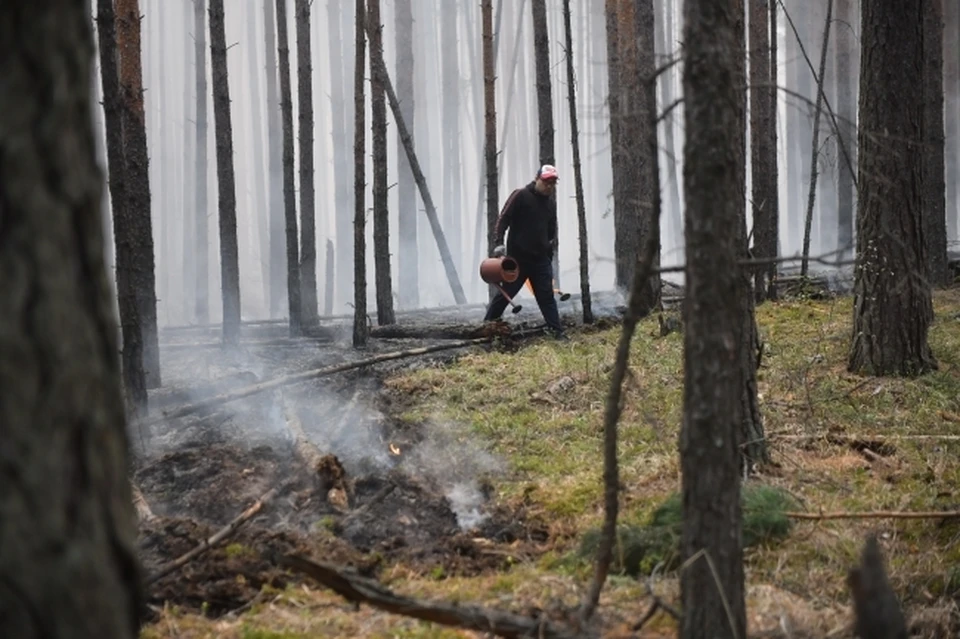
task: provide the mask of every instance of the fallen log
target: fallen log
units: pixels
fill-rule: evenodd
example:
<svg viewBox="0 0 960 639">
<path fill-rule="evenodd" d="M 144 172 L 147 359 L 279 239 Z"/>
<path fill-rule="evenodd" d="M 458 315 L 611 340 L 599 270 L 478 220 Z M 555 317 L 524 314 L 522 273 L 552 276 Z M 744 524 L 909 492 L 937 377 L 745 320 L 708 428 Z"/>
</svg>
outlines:
<svg viewBox="0 0 960 639">
<path fill-rule="evenodd" d="M 541 617 L 528 617 L 471 605 L 458 605 L 424 602 L 396 594 L 377 582 L 328 564 L 312 561 L 296 555 L 286 555 L 271 557 L 274 563 L 303 573 L 356 605 L 366 603 L 384 611 L 447 626 L 489 633 L 502 637 L 513 639 L 536 637 L 544 639 L 571 639 L 582 635 Z"/>
<path fill-rule="evenodd" d="M 851 519 L 949 519 L 960 518 L 960 511 L 871 511 L 859 512 L 847 511 L 825 512 L 797 512 L 787 511 L 782 514 L 789 518 L 796 519 L 821 521 L 826 520 Z"/>
<path fill-rule="evenodd" d="M 131 481 L 131 486 L 133 497 L 133 503 L 137 514 L 138 522 L 147 522 L 154 521 L 156 517 L 142 493 L 138 485 Z"/>
<path fill-rule="evenodd" d="M 242 388 L 230 391 L 220 395 L 184 405 L 143 420 L 141 426 L 148 427 L 169 420 L 179 418 L 201 410 L 246 398 L 253 395 L 285 386 L 363 367 L 394 360 L 447 350 L 477 345 L 490 342 L 492 338 L 477 338 L 386 353 L 368 358 L 284 376 Z"/>
<path fill-rule="evenodd" d="M 287 427 L 294 439 L 294 449 L 297 455 L 310 470 L 313 477 L 318 483 L 319 492 L 331 503 L 339 507 L 349 507 L 351 494 L 346 481 L 346 474 L 340 461 L 335 455 L 324 453 L 307 437 L 296 411 L 283 401 L 282 394 L 278 393 Z"/>
<path fill-rule="evenodd" d="M 209 538 L 205 540 L 189 551 L 160 568 L 157 572 L 147 577 L 145 583 L 149 585 L 174 572 L 208 550 L 214 547 L 235 533 L 239 528 L 262 510 L 264 506 L 272 500 L 281 489 L 275 487 L 263 495 L 257 501 Z"/>
<path fill-rule="evenodd" d="M 325 344 L 334 342 L 333 335 L 318 335 L 267 339 L 258 339 L 242 340 L 238 343 L 240 347 L 274 347 L 278 346 L 301 347 L 311 344 Z M 225 344 L 221 341 L 214 341 L 210 342 L 197 342 L 161 343 L 160 348 L 167 351 L 178 350 L 237 348 L 232 345 Z"/>
<path fill-rule="evenodd" d="M 474 339 L 503 337 L 511 335 L 511 326 L 505 322 L 490 322 L 482 324 L 462 324 L 452 323 L 425 325 L 414 325 L 392 324 L 370 328 L 370 336 L 375 338 L 392 339 Z"/>
</svg>

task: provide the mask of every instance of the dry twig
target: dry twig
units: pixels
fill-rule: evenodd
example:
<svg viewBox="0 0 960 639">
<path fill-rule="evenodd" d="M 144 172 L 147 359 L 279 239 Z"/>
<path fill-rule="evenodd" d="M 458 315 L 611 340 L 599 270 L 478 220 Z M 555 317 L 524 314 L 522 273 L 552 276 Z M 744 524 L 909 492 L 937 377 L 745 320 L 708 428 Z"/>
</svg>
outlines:
<svg viewBox="0 0 960 639">
<path fill-rule="evenodd" d="M 947 519 L 960 518 L 960 511 L 869 511 L 863 512 L 843 511 L 814 513 L 810 512 L 794 512 L 789 511 L 782 513 L 787 517 L 794 519 L 813 520 L 819 521 L 826 520 L 849 519 Z"/>
</svg>

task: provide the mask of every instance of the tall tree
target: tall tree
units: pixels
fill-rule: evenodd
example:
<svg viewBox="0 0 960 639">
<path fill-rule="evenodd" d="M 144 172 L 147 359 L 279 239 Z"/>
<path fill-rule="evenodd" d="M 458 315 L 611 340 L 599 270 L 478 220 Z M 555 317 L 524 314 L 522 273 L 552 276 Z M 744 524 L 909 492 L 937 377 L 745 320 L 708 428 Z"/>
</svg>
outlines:
<svg viewBox="0 0 960 639">
<path fill-rule="evenodd" d="M 267 138 L 268 150 L 269 227 L 270 239 L 269 259 L 270 267 L 270 316 L 281 317 L 286 288 L 285 274 L 285 234 L 283 188 L 283 167 L 282 160 L 283 138 L 282 113 L 278 83 L 278 73 L 275 10 L 274 0 L 262 0 L 264 17 L 264 39 L 266 66 L 267 120 L 268 134 Z"/>
<path fill-rule="evenodd" d="M 853 253 L 854 240 L 853 235 L 855 192 L 854 178 L 856 146 L 856 104 L 855 95 L 857 68 L 855 63 L 856 47 L 855 27 L 856 15 L 856 0 L 836 0 L 836 70 L 835 75 L 837 102 L 837 143 L 841 145 L 851 162 L 841 161 L 838 166 L 837 201 L 838 224 L 837 233 L 837 243 L 840 259 L 848 259 Z M 844 157 L 844 151 L 840 150 L 838 157 Z"/>
<path fill-rule="evenodd" d="M 119 80 L 116 45 L 116 21 L 113 0 L 98 0 L 97 24 L 104 109 L 107 154 L 113 226 L 116 249 L 116 280 L 122 344 L 121 356 L 125 396 L 128 409 L 132 415 L 146 414 L 148 397 L 143 362 L 143 345 L 134 264 L 132 236 L 136 235 L 139 219 L 129 209 L 125 183 L 126 167 L 124 156 Z"/>
<path fill-rule="evenodd" d="M 685 396 L 683 422 L 680 439 L 683 505 L 682 557 L 691 562 L 681 574 L 682 618 L 681 638 L 746 636 L 741 530 L 739 447 L 741 438 L 743 377 L 741 367 L 729 364 L 739 359 L 744 322 L 738 300 L 748 295 L 737 263 L 742 222 L 741 145 L 742 70 L 736 23 L 743 15 L 743 4 L 735 0 L 686 0 L 684 7 L 684 108 L 687 131 L 684 153 L 684 170 L 686 255 L 684 317 Z"/>
<path fill-rule="evenodd" d="M 350 232 L 352 219 L 351 196 L 351 150 L 348 145 L 347 133 L 351 124 L 352 102 L 347 98 L 348 92 L 347 83 L 349 63 L 346 44 L 347 31 L 341 32 L 342 14 L 349 14 L 338 1 L 327 0 L 327 19 L 329 54 L 330 86 L 332 128 L 335 219 L 335 241 L 334 252 L 336 297 L 344 303 L 351 289 L 351 270 L 352 242 Z"/>
<path fill-rule="evenodd" d="M 135 518 L 127 472 L 129 463 L 113 307 L 105 266 L 101 215 L 102 175 L 97 166 L 91 108 L 92 38 L 87 1 L 58 0 L 40 3 L 0 3 L 0 57 L 4 89 L 0 93 L 0 203 L 3 231 L 0 236 L 0 415 L 4 449 L 0 487 L 0 636 L 22 639 L 69 637 L 80 639 L 136 637 L 143 595 L 137 556 Z M 100 26 L 109 28 L 103 13 L 99 15 Z"/>
<path fill-rule="evenodd" d="M 410 165 L 398 133 L 397 155 L 398 175 L 398 228 L 399 250 L 397 255 L 398 273 L 398 304 L 403 308 L 419 307 L 418 219 L 416 185 Z M 444 150 L 444 192 L 443 209 L 448 212 L 456 211 L 455 218 L 459 216 L 459 198 L 454 205 L 450 198 L 452 186 L 448 181 L 452 171 L 455 177 L 460 159 L 453 159 L 452 148 L 459 148 L 459 132 L 451 121 L 451 115 L 456 118 L 456 112 L 450 113 L 450 104 L 459 104 L 459 77 L 450 77 L 457 74 L 456 17 L 456 2 L 441 3 L 441 36 L 445 41 L 442 69 L 444 90 L 441 97 L 443 104 L 442 122 Z M 405 122 L 413 126 L 415 119 L 413 20 L 411 0 L 397 0 L 394 7 L 396 38 L 396 62 L 397 94 Z"/>
<path fill-rule="evenodd" d="M 292 337 L 301 333 L 301 293 L 294 165 L 294 141 L 289 53 L 289 45 L 286 0 L 276 0 L 276 16 L 283 138 L 283 188 L 288 304 L 289 332 Z"/>
<path fill-rule="evenodd" d="M 130 242 L 131 270 L 135 283 L 143 347 L 143 361 L 146 388 L 159 388 L 161 381 L 157 313 L 155 263 L 152 227 L 148 153 L 142 79 L 140 15 L 138 0 L 116 0 L 117 42 L 121 104 L 124 161 L 126 168 L 124 179 L 124 194 L 133 224 L 130 235 L 123 240 Z"/>
<path fill-rule="evenodd" d="M 555 154 L 551 70 L 549 55 L 549 39 L 545 0 L 532 0 L 531 5 L 534 36 L 534 55 L 535 63 L 539 146 L 539 164 L 556 164 Z M 552 263 L 555 281 L 559 282 L 558 249 L 555 247 Z M 550 198 L 556 201 L 556 192 Z"/>
<path fill-rule="evenodd" d="M 566 58 L 566 69 L 573 163 L 578 224 L 580 279 L 582 315 L 584 324 L 590 324 L 594 322 L 589 281 L 589 259 L 586 216 L 580 153 L 578 117 L 576 103 L 576 80 L 574 70 L 570 0 L 564 0 L 563 5 Z"/>
<path fill-rule="evenodd" d="M 373 164 L 373 230 L 375 273 L 375 285 L 378 325 L 395 324 L 390 258 L 389 235 L 388 187 L 387 180 L 386 97 L 381 74 L 374 72 L 371 76 L 371 116 Z M 384 64 L 380 10 L 380 0 L 368 0 L 367 15 L 370 31 L 369 49 L 372 67 L 379 68 Z"/>
<path fill-rule="evenodd" d="M 248 15 L 246 52 L 248 61 L 248 69 L 251 116 L 249 122 L 253 148 L 253 187 L 255 202 L 254 214 L 256 218 L 260 253 L 259 259 L 263 297 L 263 306 L 269 317 L 271 313 L 272 290 L 270 254 L 270 238 L 271 209 L 269 205 L 269 199 L 273 185 L 269 178 L 269 161 L 264 165 L 265 152 L 264 139 L 263 97 L 261 93 L 260 80 L 259 54 L 257 44 L 257 7 L 255 3 L 247 4 Z M 269 118 L 267 118 L 267 133 L 269 137 Z"/>
<path fill-rule="evenodd" d="M 492 0 L 481 0 L 483 81 L 484 85 L 484 132 L 484 151 L 486 171 L 487 245 L 488 254 L 492 254 L 496 240 L 496 223 L 499 212 L 496 127 L 495 55 L 494 50 L 493 15 Z M 488 294 L 492 297 L 495 290 L 490 286 Z"/>
<path fill-rule="evenodd" d="M 315 189 L 314 176 L 314 130 L 310 14 L 311 0 L 295 0 L 295 15 L 297 43 L 299 144 L 300 244 L 301 320 L 305 323 L 315 323 L 318 314 Z"/>
<path fill-rule="evenodd" d="M 240 287 L 236 208 L 235 174 L 233 160 L 233 138 L 228 75 L 223 0 L 210 0 L 209 9 L 215 133 L 217 170 L 221 285 L 223 316 L 223 341 L 227 344 L 238 344 L 240 336 Z"/>
<path fill-rule="evenodd" d="M 356 0 L 355 9 L 354 107 L 354 306 L 353 345 L 358 348 L 365 346 L 368 338 L 367 314 L 365 216 L 365 102 L 364 81 L 366 44 L 365 27 L 366 18 L 364 0 Z"/>
<path fill-rule="evenodd" d="M 928 271 L 931 284 L 935 286 L 944 286 L 950 284 L 952 277 L 947 262 L 946 195 L 945 174 L 944 89 L 943 74 L 944 50 L 943 0 L 922 0 L 923 12 L 923 115 L 923 144 L 922 203 Z"/>
<path fill-rule="evenodd" d="M 905 96 L 923 96 L 923 15 L 926 2 L 892 4 L 878 0 L 861 0 L 861 60 L 858 145 L 859 149 L 858 178 L 860 189 L 857 216 L 857 263 L 855 271 L 854 316 L 849 370 L 875 375 L 920 375 L 938 366 L 928 343 L 928 332 L 933 313 L 923 229 L 923 99 L 901 99 Z M 886 47 L 872 46 L 885 41 Z"/>
<path fill-rule="evenodd" d="M 208 189 L 208 102 L 209 96 L 207 83 L 206 14 L 206 0 L 194 0 L 194 24 L 196 95 L 196 128 L 194 246 L 196 263 L 195 316 L 199 324 L 209 323 L 209 292 Z"/>
</svg>

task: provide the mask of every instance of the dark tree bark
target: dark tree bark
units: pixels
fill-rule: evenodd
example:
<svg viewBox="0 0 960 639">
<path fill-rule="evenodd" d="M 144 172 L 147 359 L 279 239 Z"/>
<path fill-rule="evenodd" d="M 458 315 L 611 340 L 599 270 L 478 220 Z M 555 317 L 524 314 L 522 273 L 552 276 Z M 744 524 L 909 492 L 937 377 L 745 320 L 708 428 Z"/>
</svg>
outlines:
<svg viewBox="0 0 960 639">
<path fill-rule="evenodd" d="M 398 177 L 398 217 L 399 251 L 397 256 L 398 268 L 398 303 L 401 308 L 415 308 L 420 305 L 419 288 L 418 213 L 417 209 L 416 184 L 402 142 L 398 138 L 397 151 Z M 447 155 L 451 148 L 459 149 L 459 128 L 456 124 L 456 110 L 451 123 L 450 104 L 459 104 L 459 80 L 457 64 L 456 3 L 446 2 L 440 6 L 441 36 L 445 42 L 442 66 L 444 92 L 441 97 L 443 102 L 444 184 L 444 211 L 455 212 L 453 219 L 459 218 L 459 197 L 454 204 L 449 197 L 449 175 L 454 175 L 459 163 L 459 156 Z M 395 4 L 397 95 L 405 121 L 413 125 L 415 118 L 414 79 L 413 15 L 410 0 L 398 0 Z M 454 178 L 458 190 L 460 182 Z"/>
<path fill-rule="evenodd" d="M 286 296 L 286 271 L 282 149 L 283 145 L 283 133 L 281 100 L 278 85 L 278 73 L 275 10 L 274 0 L 263 0 L 266 67 L 266 87 L 268 107 L 267 124 L 268 128 L 269 220 L 270 244 L 269 254 L 270 272 L 270 297 L 269 301 L 270 315 L 275 318 L 282 316 L 283 301 Z"/>
<path fill-rule="evenodd" d="M 365 216 L 365 105 L 364 79 L 366 46 L 364 25 L 366 20 L 364 0 L 356 0 L 355 7 L 354 114 L 354 305 L 353 346 L 359 348 L 365 346 L 368 338 L 367 311 Z"/>
<path fill-rule="evenodd" d="M 566 72 L 568 91 L 568 102 L 571 132 L 571 139 L 578 224 L 580 282 L 582 314 L 584 324 L 590 324 L 594 322 L 589 279 L 589 257 L 586 216 L 580 153 L 578 117 L 576 103 L 576 82 L 574 70 L 574 55 L 573 51 L 570 0 L 564 0 L 563 9 L 566 57 Z"/>
<path fill-rule="evenodd" d="M 945 186 L 944 89 L 943 78 L 944 44 L 943 0 L 922 0 L 923 14 L 923 130 L 923 145 L 922 202 L 928 272 L 931 286 L 945 286 L 951 283 L 952 277 L 947 262 L 947 243 Z"/>
<path fill-rule="evenodd" d="M 858 171 L 860 194 L 857 216 L 857 259 L 855 282 L 853 336 L 848 369 L 872 375 L 917 376 L 937 367 L 936 361 L 927 341 L 933 314 L 923 229 L 922 172 L 923 161 L 922 100 L 904 99 L 904 96 L 923 96 L 923 5 L 911 3 L 891 4 L 878 0 L 861 0 L 861 61 L 858 146 L 860 153 Z M 870 46 L 878 42 L 887 42 L 886 47 Z"/>
<path fill-rule="evenodd" d="M 944 77 L 945 107 L 945 141 L 946 219 L 949 239 L 956 240 L 960 231 L 960 194 L 957 189 L 960 185 L 960 3 L 944 2 Z"/>
<path fill-rule="evenodd" d="M 499 213 L 496 126 L 495 65 L 492 0 L 481 0 L 482 26 L 482 50 L 484 93 L 485 132 L 484 139 L 487 192 L 487 246 L 488 254 L 492 254 L 496 240 L 496 224 Z M 488 291 L 491 299 L 495 289 L 491 286 Z"/>
<path fill-rule="evenodd" d="M 753 241 L 753 257 L 761 259 L 777 257 L 779 202 L 776 166 L 778 161 L 776 142 L 776 87 L 770 87 L 771 71 L 776 69 L 776 61 L 771 58 L 771 26 L 769 21 L 770 5 L 775 5 L 776 0 L 749 0 L 750 113 Z M 776 264 L 772 263 L 768 266 L 758 268 L 755 273 L 754 291 L 756 300 L 760 302 L 775 296 L 774 280 L 776 275 Z M 774 37 L 776 32 L 773 24 Z"/>
<path fill-rule="evenodd" d="M 198 324 L 209 324 L 209 268 L 208 213 L 208 106 L 206 28 L 206 0 L 194 0 L 194 20 L 196 92 L 196 142 L 194 236 L 194 247 L 196 263 L 195 318 Z"/>
<path fill-rule="evenodd" d="M 41 3 L 0 3 L 0 59 L 4 88 L 0 93 L 0 342 L 0 427 L 4 438 L 0 487 L 0 636 L 21 639 L 68 637 L 79 639 L 137 637 L 139 616 L 144 599 L 136 548 L 135 516 L 127 472 L 129 463 L 114 313 L 105 265 L 101 201 L 103 176 L 97 166 L 91 104 L 92 38 L 87 1 L 61 0 Z M 102 12 L 98 22 L 105 30 L 113 25 Z M 112 69 L 110 84 L 117 78 L 116 62 L 105 60 Z"/>
<path fill-rule="evenodd" d="M 109 171 L 109 186 L 113 216 L 113 231 L 116 248 L 116 281 L 122 344 L 121 356 L 125 396 L 128 410 L 133 415 L 146 414 L 148 400 L 143 361 L 143 343 L 132 251 L 133 245 L 132 237 L 137 233 L 138 218 L 129 211 L 125 178 L 126 170 L 123 145 L 121 107 L 116 42 L 116 21 L 113 0 L 98 0 L 97 19 L 106 139 L 106 149 Z"/>
<path fill-rule="evenodd" d="M 148 389 L 161 387 L 161 378 L 158 335 L 155 264 L 151 214 L 151 205 L 146 128 L 142 81 L 140 16 L 138 0 L 119 0 L 116 4 L 117 43 L 125 172 L 124 179 L 124 195 L 127 201 L 127 211 L 132 220 L 131 233 L 125 240 L 130 242 L 131 272 L 136 290 L 139 319 L 143 349 L 144 380 Z"/>
<path fill-rule="evenodd" d="M 316 321 L 318 313 L 315 192 L 314 173 L 314 128 L 310 20 L 310 0 L 295 0 L 295 18 L 297 43 L 299 144 L 300 248 L 301 321 L 309 325 Z"/>
<path fill-rule="evenodd" d="M 856 34 L 855 30 L 857 6 L 855 0 L 837 0 L 836 13 L 837 20 L 836 51 L 836 71 L 835 75 L 837 99 L 838 143 L 843 145 L 852 162 L 856 160 L 856 108 L 855 93 L 857 70 L 855 63 Z M 847 260 L 853 253 L 854 243 L 853 234 L 855 194 L 854 175 L 855 165 L 851 166 L 846 162 L 840 162 L 838 166 L 837 202 L 838 208 L 837 244 L 840 251 L 838 259 Z"/>
<path fill-rule="evenodd" d="M 659 201 L 660 186 L 659 175 L 659 146 L 648 144 L 648 140 L 657 140 L 656 119 L 648 117 L 648 113 L 657 113 L 656 83 L 650 79 L 656 77 L 656 66 L 654 0 L 641 0 L 634 5 L 632 32 L 636 37 L 631 39 L 636 49 L 636 99 L 630 98 L 636 105 L 632 126 L 636 137 L 630 141 L 631 153 L 638 160 L 639 178 L 635 199 L 640 237 L 639 246 L 644 246 L 647 238 L 653 231 L 652 216 L 660 214 L 652 209 L 655 198 Z M 641 314 L 649 313 L 659 302 L 661 284 L 659 275 L 653 275 L 643 287 L 639 302 L 641 306 Z M 655 252 L 652 259 L 653 269 L 660 266 L 660 239 L 658 222 Z M 635 274 L 635 265 L 630 272 L 631 281 Z"/>
<path fill-rule="evenodd" d="M 684 110 L 687 127 L 684 168 L 686 256 L 686 282 L 684 346 L 685 378 L 684 416 L 680 440 L 683 504 L 682 556 L 686 560 L 703 553 L 680 573 L 683 612 L 681 638 L 746 636 L 741 534 L 739 447 L 741 438 L 743 378 L 742 367 L 729 365 L 739 360 L 744 321 L 738 300 L 748 297 L 737 265 L 739 237 L 742 226 L 742 169 L 737 167 L 742 146 L 742 65 L 736 59 L 742 51 L 742 31 L 738 42 L 736 23 L 743 15 L 743 5 L 735 0 L 688 0 L 685 4 Z"/>
<path fill-rule="evenodd" d="M 386 106 L 385 90 L 380 74 L 374 72 L 371 76 L 371 117 L 373 156 L 373 230 L 377 316 L 379 325 L 395 324 L 390 258 L 387 169 Z M 370 31 L 369 47 L 372 67 L 378 68 L 384 64 L 382 38 L 382 26 L 380 14 L 380 0 L 368 0 L 367 15 Z"/>
<path fill-rule="evenodd" d="M 223 341 L 227 344 L 238 344 L 240 335 L 240 299 L 238 243 L 237 234 L 235 177 L 233 161 L 233 139 L 227 64 L 223 0 L 211 0 L 209 9 L 214 108 L 218 191 L 218 212 L 220 247 L 221 292 L 223 311 Z"/>
<path fill-rule="evenodd" d="M 298 231 L 296 204 L 294 162 L 294 140 L 289 52 L 286 0 L 276 0 L 276 16 L 283 139 L 282 161 L 283 165 L 283 187 L 286 259 L 289 326 L 290 336 L 298 336 L 301 332 L 301 294 L 299 260 Z"/>
</svg>

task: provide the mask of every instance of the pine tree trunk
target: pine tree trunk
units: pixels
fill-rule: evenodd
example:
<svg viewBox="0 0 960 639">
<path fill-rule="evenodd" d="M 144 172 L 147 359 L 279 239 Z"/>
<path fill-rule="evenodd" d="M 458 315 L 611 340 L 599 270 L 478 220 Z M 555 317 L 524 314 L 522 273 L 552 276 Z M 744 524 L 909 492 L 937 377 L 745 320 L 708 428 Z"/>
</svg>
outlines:
<svg viewBox="0 0 960 639">
<path fill-rule="evenodd" d="M 304 324 L 312 324 L 316 322 L 318 311 L 316 239 L 316 211 L 314 173 L 314 126 L 310 23 L 310 0 L 295 0 L 295 19 L 297 40 L 299 145 L 300 247 L 301 319 Z"/>
<path fill-rule="evenodd" d="M 355 0 L 355 48 L 354 71 L 354 307 L 353 344 L 357 349 L 366 346 L 369 331 L 367 321 L 366 250 L 365 225 L 365 94 L 364 90 L 366 58 L 365 21 L 366 21 L 364 0 Z"/>
<path fill-rule="evenodd" d="M 252 3 L 247 6 L 248 14 L 247 34 L 249 43 L 247 50 L 250 87 L 251 126 L 250 133 L 253 145 L 253 188 L 256 204 L 254 214 L 256 218 L 260 253 L 259 258 L 263 296 L 263 307 L 270 318 L 271 283 L 270 248 L 270 209 L 268 204 L 269 188 L 269 173 L 264 171 L 263 158 L 265 157 L 262 107 L 263 99 L 260 88 L 260 72 L 258 51 L 256 45 L 256 5 Z"/>
<path fill-rule="evenodd" d="M 113 0 L 98 0 L 97 19 L 102 81 L 109 183 L 113 222 L 113 232 L 116 249 L 116 281 L 122 344 L 121 356 L 124 388 L 128 411 L 134 415 L 146 414 L 148 400 L 143 360 L 143 341 L 132 250 L 138 221 L 129 210 L 129 201 L 126 195 L 126 169 L 123 144 L 119 73 L 117 65 L 116 24 Z"/>
<path fill-rule="evenodd" d="M 398 179 L 398 220 L 399 250 L 397 255 L 398 271 L 398 303 L 401 308 L 415 308 L 420 305 L 419 278 L 418 219 L 416 185 L 410 165 L 398 135 L 397 151 Z M 446 2 L 440 6 L 441 34 L 447 44 L 443 58 L 443 131 L 448 132 L 444 137 L 444 210 L 459 215 L 459 202 L 453 205 L 448 198 L 448 175 L 457 170 L 459 159 L 452 161 L 447 154 L 449 148 L 459 143 L 458 127 L 450 123 L 449 103 L 458 103 L 460 90 L 457 76 L 456 3 Z M 396 0 L 395 7 L 397 94 L 405 122 L 415 123 L 413 21 L 411 0 Z M 447 76 L 453 68 L 453 87 L 448 84 L 452 78 Z M 452 44 L 447 40 L 452 36 Z"/>
<path fill-rule="evenodd" d="M 294 142 L 288 33 L 286 0 L 276 0 L 276 15 L 283 137 L 283 149 L 282 153 L 284 216 L 289 327 L 290 336 L 298 336 L 301 331 L 301 296 L 297 218 L 295 186 L 294 157 Z"/>
<path fill-rule="evenodd" d="M 923 66 L 923 171 L 922 175 L 924 228 L 929 279 L 932 286 L 945 286 L 951 283 L 952 278 L 947 262 L 947 244 L 944 165 L 945 153 L 944 125 L 943 44 L 944 29 L 943 20 L 943 0 L 922 0 L 924 61 Z"/>
<path fill-rule="evenodd" d="M 682 559 L 689 560 L 702 553 L 681 572 L 682 619 L 680 636 L 684 639 L 746 637 L 743 558 L 741 544 L 740 471 L 743 377 L 741 367 L 729 363 L 739 361 L 744 318 L 738 301 L 748 296 L 737 264 L 743 216 L 742 168 L 737 167 L 743 144 L 742 127 L 743 77 L 737 61 L 742 45 L 737 42 L 738 5 L 742 21 L 742 4 L 733 0 L 689 0 L 685 1 L 684 57 L 684 107 L 687 132 L 684 156 L 684 184 L 686 207 L 686 298 L 684 304 L 684 414 L 680 441 L 683 505 Z"/>
<path fill-rule="evenodd" d="M 269 258 L 270 268 L 270 296 L 269 305 L 271 317 L 281 317 L 283 312 L 283 302 L 286 297 L 285 246 L 282 149 L 283 143 L 282 113 L 278 83 L 278 75 L 275 10 L 274 0 L 263 0 L 264 19 L 264 40 L 266 64 L 266 74 L 268 149 L 269 228 L 270 238 Z"/>
<path fill-rule="evenodd" d="M 912 3 L 892 4 L 879 0 L 861 0 L 862 48 L 859 113 L 859 172 L 860 198 L 857 214 L 857 265 L 855 273 L 853 337 L 848 369 L 872 375 L 918 376 L 938 366 L 928 343 L 928 332 L 933 316 L 930 285 L 928 281 L 923 212 L 922 100 L 902 100 L 901 96 L 923 96 L 923 7 Z M 886 47 L 867 46 L 877 42 L 886 42 Z"/>
<path fill-rule="evenodd" d="M 195 168 L 191 161 L 196 155 L 196 130 L 189 124 L 196 121 L 196 100 L 192 90 L 195 84 L 195 76 L 185 72 L 182 77 L 183 103 L 182 131 L 183 135 L 183 151 L 180 158 L 180 169 L 183 188 L 180 194 L 182 227 L 181 246 L 183 257 L 183 268 L 181 284 L 182 308 L 182 323 L 187 324 L 195 320 L 195 311 L 196 253 L 193 249 L 195 226 L 195 209 L 192 203 L 196 189 Z M 192 3 L 181 3 L 183 25 L 182 36 L 186 69 L 190 68 L 191 60 L 194 66 L 199 63 L 189 52 L 189 46 L 193 39 L 191 24 L 193 12 Z"/>
<path fill-rule="evenodd" d="M 657 138 L 656 126 L 646 114 L 657 113 L 656 82 L 644 80 L 655 76 L 656 68 L 654 0 L 641 0 L 634 4 L 633 27 L 636 64 L 636 80 L 635 94 L 636 114 L 632 119 L 636 137 L 631 141 L 632 151 L 637 157 L 640 176 L 635 197 L 640 237 L 639 246 L 644 246 L 653 227 L 651 217 L 660 212 L 653 210 L 654 196 L 660 194 L 659 157 L 659 145 L 650 145 L 646 141 Z M 653 275 L 644 287 L 640 302 L 642 314 L 648 313 L 659 303 L 661 283 L 659 275 Z M 657 242 L 657 251 L 653 258 L 653 268 L 658 268 L 660 263 L 660 239 L 658 235 Z M 635 271 L 631 271 L 631 281 Z"/>
<path fill-rule="evenodd" d="M 462 164 L 461 149 L 461 124 L 460 117 L 462 84 L 460 74 L 459 40 L 458 31 L 458 5 L 453 2 L 441 3 L 441 44 L 444 54 L 442 58 L 442 130 L 449 133 L 443 136 L 443 208 L 450 214 L 451 224 L 448 228 L 449 242 L 455 254 L 460 255 L 463 247 L 462 236 L 462 227 L 464 219 L 464 211 L 459 173 Z M 463 260 L 458 264 L 463 267 Z"/>
<path fill-rule="evenodd" d="M 945 171 L 946 193 L 946 220 L 949 240 L 956 241 L 960 235 L 960 3 L 952 2 L 944 2 L 944 58 L 945 128 Z"/>
<path fill-rule="evenodd" d="M 534 49 L 538 122 L 539 156 L 539 165 L 556 163 L 555 155 L 552 89 L 550 74 L 549 43 L 545 0 L 531 0 L 534 41 Z M 552 259 L 555 284 L 559 281 L 558 255 L 559 251 L 557 246 Z M 550 197 L 556 202 L 556 192 Z"/>
<path fill-rule="evenodd" d="M 334 167 L 335 235 L 335 299 L 342 303 L 346 302 L 351 291 L 352 267 L 350 259 L 352 242 L 350 232 L 352 224 L 351 191 L 351 152 L 348 146 L 347 132 L 351 123 L 352 103 L 348 100 L 345 75 L 348 67 L 345 42 L 346 32 L 341 33 L 341 13 L 346 13 L 339 2 L 327 2 L 327 18 L 330 70 L 332 135 Z"/>
<path fill-rule="evenodd" d="M 484 140 L 486 175 L 487 207 L 487 253 L 491 255 L 496 242 L 496 224 L 499 212 L 498 176 L 497 165 L 495 67 L 492 0 L 481 0 L 482 24 L 482 62 L 483 60 L 485 131 Z M 490 297 L 494 294 L 491 286 Z"/>
<path fill-rule="evenodd" d="M 156 284 L 147 142 L 142 82 L 140 18 L 138 0 L 118 0 L 116 7 L 117 43 L 121 100 L 121 116 L 125 167 L 124 192 L 127 202 L 127 210 L 133 223 L 129 237 L 132 274 L 135 282 L 139 319 L 143 348 L 143 363 L 146 388 L 159 388 L 161 381 L 157 319 Z"/>
<path fill-rule="evenodd" d="M 194 239 L 194 247 L 196 263 L 195 316 L 197 324 L 209 324 L 209 301 L 208 180 L 208 107 L 206 28 L 206 0 L 193 0 L 195 9 L 194 18 L 196 93 L 196 141 Z"/>
<path fill-rule="evenodd" d="M 0 422 L 4 434 L 3 479 L 0 483 L 0 592 L 0 636 L 21 639 L 68 637 L 78 639 L 137 638 L 141 608 L 145 603 L 137 554 L 135 518 L 127 472 L 129 464 L 113 305 L 103 257 L 102 175 L 97 166 L 91 106 L 92 39 L 88 3 L 60 0 L 41 3 L 0 3 L 0 50 L 5 90 L 0 91 L 0 192 L 3 231 L 0 238 L 0 388 Z M 112 7 L 101 1 L 98 22 L 101 34 L 114 126 L 119 117 Z"/>
<path fill-rule="evenodd" d="M 371 76 L 371 115 L 373 166 L 373 228 L 376 303 L 378 325 L 395 324 L 390 259 L 388 206 L 386 116 L 386 104 L 385 91 L 380 74 L 374 72 Z M 380 14 L 380 0 L 368 0 L 367 15 L 370 31 L 369 47 L 372 67 L 377 68 L 384 64 L 382 38 L 382 24 Z"/>
<path fill-rule="evenodd" d="M 235 178 L 233 159 L 233 139 L 228 79 L 223 0 L 211 0 L 209 9 L 216 148 L 221 278 L 221 291 L 223 314 L 223 343 L 233 345 L 239 343 L 241 322 Z"/>
<path fill-rule="evenodd" d="M 858 70 L 854 64 L 856 41 L 854 26 L 856 18 L 856 0 L 837 0 L 836 72 L 837 118 L 839 133 L 838 140 L 844 147 L 851 163 L 855 162 L 856 154 L 856 104 L 854 96 Z M 854 244 L 853 231 L 855 195 L 854 172 L 856 168 L 845 161 L 841 152 L 839 156 L 837 195 L 838 214 L 837 243 L 839 251 L 838 259 L 847 260 L 853 253 Z"/>
</svg>

